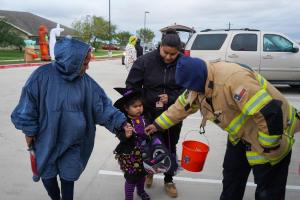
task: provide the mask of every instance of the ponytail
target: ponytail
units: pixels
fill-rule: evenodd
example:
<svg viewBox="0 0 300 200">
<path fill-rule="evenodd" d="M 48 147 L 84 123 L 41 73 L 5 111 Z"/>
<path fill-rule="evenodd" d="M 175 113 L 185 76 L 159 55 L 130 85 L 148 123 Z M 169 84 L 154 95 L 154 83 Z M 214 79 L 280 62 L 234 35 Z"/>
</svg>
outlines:
<svg viewBox="0 0 300 200">
<path fill-rule="evenodd" d="M 171 29 L 167 30 L 167 31 L 163 33 L 161 42 L 161 46 L 167 46 L 175 48 L 179 51 L 181 50 L 182 46 L 182 44 L 179 36 L 177 32 L 173 29 Z"/>
</svg>

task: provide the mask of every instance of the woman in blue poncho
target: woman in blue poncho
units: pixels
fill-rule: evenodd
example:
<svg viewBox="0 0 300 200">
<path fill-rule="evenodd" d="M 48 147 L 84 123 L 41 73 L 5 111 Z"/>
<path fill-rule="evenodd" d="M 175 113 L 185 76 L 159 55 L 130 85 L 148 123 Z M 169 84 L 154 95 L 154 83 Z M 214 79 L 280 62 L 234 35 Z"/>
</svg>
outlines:
<svg viewBox="0 0 300 200">
<path fill-rule="evenodd" d="M 62 199 L 66 200 L 73 199 L 74 181 L 76 181 L 85 168 L 93 149 L 96 128 L 96 124 L 105 126 L 109 131 L 114 132 L 124 129 L 126 131 L 132 131 L 132 127 L 126 123 L 126 119 L 124 115 L 114 107 L 102 88 L 85 72 L 91 57 L 90 46 L 80 41 L 70 38 L 63 38 L 55 44 L 55 61 L 40 67 L 33 72 L 23 88 L 19 103 L 13 112 L 11 118 L 16 128 L 21 130 L 25 135 L 28 146 L 35 149 L 38 174 L 42 181 L 50 197 L 55 200 L 61 199 L 57 179 L 58 174 L 61 181 L 61 187 Z"/>
</svg>

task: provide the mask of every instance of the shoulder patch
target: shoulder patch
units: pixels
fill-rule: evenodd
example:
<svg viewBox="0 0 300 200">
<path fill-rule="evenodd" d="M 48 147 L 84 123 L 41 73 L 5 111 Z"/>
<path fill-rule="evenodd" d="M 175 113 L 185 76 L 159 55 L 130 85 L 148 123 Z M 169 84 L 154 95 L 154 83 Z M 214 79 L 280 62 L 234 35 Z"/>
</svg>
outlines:
<svg viewBox="0 0 300 200">
<path fill-rule="evenodd" d="M 240 102 L 247 92 L 247 90 L 245 88 L 241 87 L 240 87 L 234 92 L 234 94 L 233 98 L 238 102 Z"/>
</svg>

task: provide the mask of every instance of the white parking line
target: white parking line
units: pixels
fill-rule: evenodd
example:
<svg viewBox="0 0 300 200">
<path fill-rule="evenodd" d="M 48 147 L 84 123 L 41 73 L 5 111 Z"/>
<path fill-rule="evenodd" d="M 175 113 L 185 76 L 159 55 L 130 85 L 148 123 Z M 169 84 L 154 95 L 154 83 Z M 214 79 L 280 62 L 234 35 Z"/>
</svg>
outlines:
<svg viewBox="0 0 300 200">
<path fill-rule="evenodd" d="M 212 179 L 200 179 L 185 177 L 180 177 L 176 176 L 172 179 L 179 181 L 190 182 L 204 183 L 217 184 L 222 184 L 222 180 Z M 121 172 L 115 171 L 99 170 L 98 175 L 102 175 L 117 176 L 123 176 L 123 173 Z M 288 185 L 287 184 L 286 189 L 291 190 L 300 190 L 300 186 L 292 185 Z M 256 184 L 252 182 L 247 182 L 247 186 L 254 187 L 256 187 Z M 154 178 L 157 179 L 162 179 L 165 177 L 161 175 L 155 175 Z"/>
<path fill-rule="evenodd" d="M 194 120 L 199 120 L 203 118 L 201 117 L 190 117 L 192 116 L 186 118 Z"/>
</svg>

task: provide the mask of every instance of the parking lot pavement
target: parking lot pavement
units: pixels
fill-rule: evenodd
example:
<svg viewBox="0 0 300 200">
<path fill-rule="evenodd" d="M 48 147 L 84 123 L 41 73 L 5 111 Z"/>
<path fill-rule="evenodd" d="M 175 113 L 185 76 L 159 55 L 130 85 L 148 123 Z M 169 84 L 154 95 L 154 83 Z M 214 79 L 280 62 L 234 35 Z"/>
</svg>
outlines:
<svg viewBox="0 0 300 200">
<path fill-rule="evenodd" d="M 19 98 L 22 87 L 30 74 L 35 68 L 27 68 L 5 69 L 0 70 L 0 92 L 1 96 L 0 101 L 0 156 L 1 160 L 0 165 L 0 199 L 10 200 L 25 199 L 37 200 L 48 199 L 47 195 L 42 186 L 41 182 L 37 183 L 32 182 L 31 178 L 28 152 L 26 150 L 24 135 L 19 131 L 14 128 L 10 121 L 10 115 Z M 102 127 L 97 127 L 97 133 L 94 150 L 87 167 L 79 180 L 75 185 L 75 199 L 82 200 L 107 200 L 124 199 L 124 179 L 114 158 L 112 152 L 118 141 L 114 136 Z M 175 182 L 177 186 L 179 195 L 177 200 L 191 200 L 198 199 L 211 200 L 218 199 L 222 189 L 221 181 L 222 179 L 222 164 L 224 155 L 226 140 L 226 133 L 209 122 L 206 131 L 206 136 L 209 142 L 210 149 L 203 172 L 198 173 L 194 173 L 181 170 L 176 177 Z M 125 68 L 118 59 L 111 61 L 102 61 L 92 62 L 88 72 L 104 89 L 114 102 L 119 96 L 113 89 L 113 87 L 123 87 L 127 73 Z M 296 136 L 296 141 L 293 150 L 292 160 L 290 166 L 286 195 L 286 199 L 300 199 L 300 177 L 298 174 L 298 166 L 300 162 L 300 134 Z M 179 159 L 181 156 L 181 142 L 186 139 L 205 140 L 205 137 L 198 135 L 194 130 L 198 129 L 198 125 L 201 119 L 199 112 L 185 120 L 183 125 L 181 137 L 178 146 L 178 151 Z M 153 199 L 161 199 L 165 200 L 170 199 L 164 194 L 162 175 L 155 175 L 153 187 L 147 190 Z M 280 89 L 289 100 L 296 108 L 300 109 L 300 91 L 286 87 L 280 87 Z M 244 200 L 250 200 L 254 199 L 255 186 L 253 182 L 253 178 L 250 174 Z"/>
</svg>

